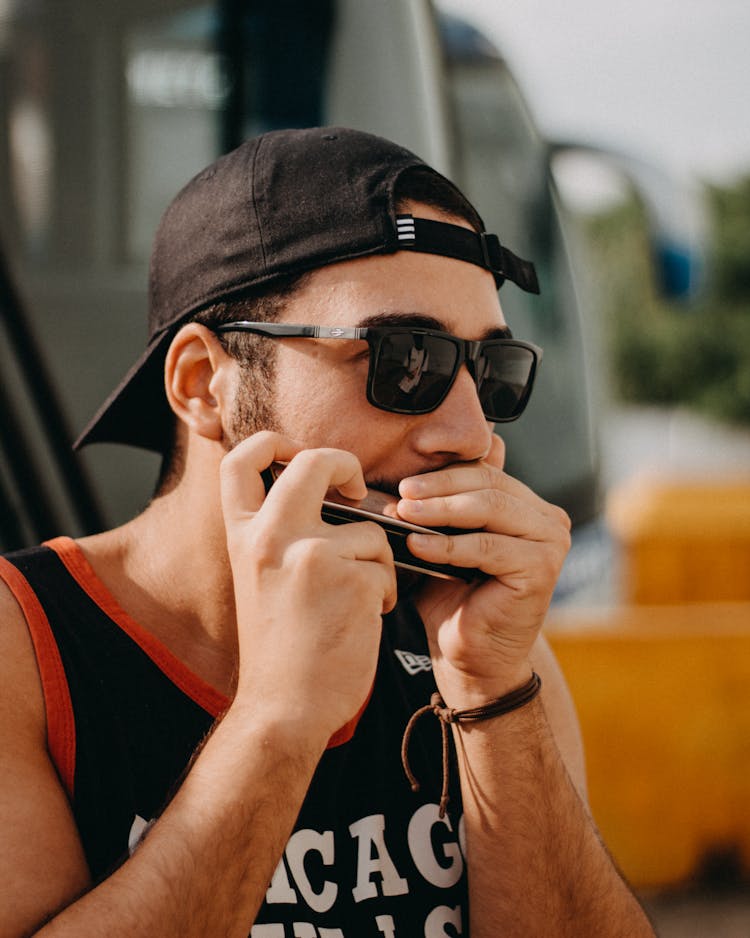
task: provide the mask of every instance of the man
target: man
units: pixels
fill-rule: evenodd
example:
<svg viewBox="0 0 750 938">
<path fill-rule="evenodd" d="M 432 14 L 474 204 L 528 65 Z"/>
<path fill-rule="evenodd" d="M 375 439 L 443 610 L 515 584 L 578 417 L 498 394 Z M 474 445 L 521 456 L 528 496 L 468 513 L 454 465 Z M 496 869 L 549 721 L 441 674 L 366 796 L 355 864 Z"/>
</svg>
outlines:
<svg viewBox="0 0 750 938">
<path fill-rule="evenodd" d="M 581 747 L 565 685 L 539 632 L 570 537 L 567 517 L 503 472 L 503 445 L 492 423 L 516 418 L 528 399 L 540 350 L 509 337 L 496 290 L 504 278 L 536 290 L 533 268 L 501 247 L 457 189 L 411 154 L 387 141 L 344 129 L 274 132 L 246 144 L 195 178 L 168 209 L 156 238 L 151 270 L 151 339 L 148 349 L 78 441 L 119 440 L 166 453 L 157 495 L 142 514 L 118 530 L 23 552 L 3 562 L 0 699 L 2 774 L 0 869 L 5 895 L 1 935 L 246 936 L 261 938 L 543 935 L 651 935 L 643 914 L 614 869 L 587 814 Z M 356 505 L 366 484 L 398 494 L 398 516 L 423 527 L 448 527 L 453 533 L 409 535 L 407 556 L 417 564 L 451 565 L 453 578 L 398 573 L 385 531 L 373 521 L 331 526 L 320 517 L 323 500 L 333 490 Z M 263 474 L 273 462 L 287 464 L 267 494 Z"/>
</svg>

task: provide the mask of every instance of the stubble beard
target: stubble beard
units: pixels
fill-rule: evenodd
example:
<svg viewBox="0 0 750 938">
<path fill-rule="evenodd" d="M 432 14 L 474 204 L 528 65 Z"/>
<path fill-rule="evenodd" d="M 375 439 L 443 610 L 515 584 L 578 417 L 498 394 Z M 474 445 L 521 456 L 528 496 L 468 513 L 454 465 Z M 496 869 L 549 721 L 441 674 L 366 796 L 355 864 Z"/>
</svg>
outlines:
<svg viewBox="0 0 750 938">
<path fill-rule="evenodd" d="M 246 439 L 256 433 L 265 430 L 284 434 L 284 429 L 278 415 L 277 399 L 275 385 L 275 355 L 273 352 L 263 359 L 245 360 L 240 361 L 238 386 L 228 430 L 224 442 L 226 450 L 230 451 Z M 400 479 L 381 475 L 366 479 L 368 486 L 398 497 Z"/>
<path fill-rule="evenodd" d="M 225 444 L 228 452 L 250 436 L 262 430 L 281 432 L 277 414 L 273 384 L 274 369 L 271 362 L 256 363 L 251 367 L 244 363 L 240 365 L 238 388 L 228 431 L 225 437 Z"/>
</svg>

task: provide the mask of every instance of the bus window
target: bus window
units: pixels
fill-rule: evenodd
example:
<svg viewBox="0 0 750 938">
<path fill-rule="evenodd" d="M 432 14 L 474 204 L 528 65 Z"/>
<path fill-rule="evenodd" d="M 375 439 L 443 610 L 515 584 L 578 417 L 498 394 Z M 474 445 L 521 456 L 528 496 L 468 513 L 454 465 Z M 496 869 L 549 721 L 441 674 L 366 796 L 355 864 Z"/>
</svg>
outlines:
<svg viewBox="0 0 750 938">
<path fill-rule="evenodd" d="M 216 157 L 217 149 L 217 131 L 226 91 L 226 79 L 215 47 L 216 18 L 209 7 L 181 12 L 149 21 L 139 21 L 129 29 L 125 37 L 126 125 L 128 129 L 126 249 L 128 259 L 145 262 L 149 255 L 154 232 L 163 208 L 181 185 Z"/>
<path fill-rule="evenodd" d="M 429 42 L 431 20 L 424 17 L 424 5 L 385 0 L 376 5 L 338 0 L 258 0 L 249 3 L 226 0 L 136 21 L 127 30 L 124 41 L 127 156 L 126 254 L 129 260 L 145 263 L 160 213 L 180 186 L 204 165 L 248 137 L 275 128 L 337 123 L 393 137 L 432 161 L 445 164 L 445 148 L 434 145 L 438 135 L 431 126 L 439 109 L 435 94 L 424 104 L 425 67 L 413 46 L 420 30 L 419 43 Z M 404 87 L 415 89 L 412 95 L 403 95 Z"/>
</svg>

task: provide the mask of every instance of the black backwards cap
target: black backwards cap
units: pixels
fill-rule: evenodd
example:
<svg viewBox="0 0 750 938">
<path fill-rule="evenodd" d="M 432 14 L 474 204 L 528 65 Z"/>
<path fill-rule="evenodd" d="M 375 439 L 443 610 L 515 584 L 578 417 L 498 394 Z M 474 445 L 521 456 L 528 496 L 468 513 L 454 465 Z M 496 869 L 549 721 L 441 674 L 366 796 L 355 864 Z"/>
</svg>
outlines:
<svg viewBox="0 0 750 938">
<path fill-rule="evenodd" d="M 163 386 L 163 369 L 167 348 L 178 327 L 200 310 L 220 301 L 237 299 L 254 288 L 341 261 L 406 249 L 458 258 L 492 271 L 499 287 L 507 278 L 528 292 L 539 292 L 534 266 L 513 255 L 493 234 L 397 213 L 394 193 L 399 177 L 416 166 L 440 176 L 413 153 L 382 138 L 354 130 L 336 127 L 273 131 L 247 141 L 191 179 L 168 207 L 158 227 L 151 257 L 149 284 L 149 340 L 147 348 L 75 442 L 75 449 L 93 442 L 119 442 L 162 452 L 169 443 L 172 418 Z"/>
</svg>

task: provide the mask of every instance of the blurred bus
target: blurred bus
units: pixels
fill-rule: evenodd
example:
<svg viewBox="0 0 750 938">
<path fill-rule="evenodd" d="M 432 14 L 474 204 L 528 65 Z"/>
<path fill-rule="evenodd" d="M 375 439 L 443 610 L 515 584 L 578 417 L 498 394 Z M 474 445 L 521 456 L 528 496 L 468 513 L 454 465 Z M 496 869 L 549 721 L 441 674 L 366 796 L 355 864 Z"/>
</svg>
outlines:
<svg viewBox="0 0 750 938">
<path fill-rule="evenodd" d="M 276 127 L 342 123 L 398 140 L 457 182 L 479 207 L 488 229 L 537 266 L 542 292 L 538 298 L 507 287 L 500 297 L 513 332 L 545 347 L 545 357 L 533 399 L 521 422 L 501 429 L 508 446 L 508 470 L 569 512 L 578 526 L 596 517 L 599 507 L 599 474 L 591 377 L 596 350 L 588 346 L 550 165 L 550 148 L 536 130 L 514 78 L 497 49 L 479 32 L 425 0 L 220 0 L 211 4 L 173 0 L 0 0 L 0 233 L 17 294 L 5 283 L 0 367 L 2 427 L 0 477 L 0 547 L 5 549 L 61 532 L 73 535 L 125 520 L 147 503 L 158 471 L 158 456 L 124 447 L 99 444 L 72 458 L 62 452 L 142 349 L 145 339 L 147 263 L 153 231 L 166 204 L 195 172 L 246 137 Z"/>
</svg>

